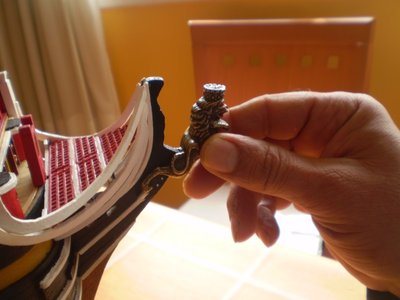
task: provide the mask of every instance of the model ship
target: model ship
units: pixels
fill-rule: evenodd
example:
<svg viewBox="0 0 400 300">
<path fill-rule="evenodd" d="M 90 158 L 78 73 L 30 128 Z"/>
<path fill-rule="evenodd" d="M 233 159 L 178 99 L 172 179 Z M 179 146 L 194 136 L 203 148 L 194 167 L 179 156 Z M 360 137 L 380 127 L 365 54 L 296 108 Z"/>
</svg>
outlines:
<svg viewBox="0 0 400 300">
<path fill-rule="evenodd" d="M 221 129 L 226 129 L 227 125 L 220 117 L 227 110 L 223 100 L 224 86 L 213 84 L 205 85 L 204 94 L 192 108 L 191 125 L 182 137 L 181 146 L 175 147 L 164 146 L 164 117 L 157 102 L 157 98 L 163 85 L 163 79 L 156 77 L 143 79 L 138 85 L 126 109 L 112 126 L 92 135 L 68 137 L 42 132 L 36 129 L 32 116 L 23 114 L 15 97 L 6 73 L 2 72 L 0 76 L 0 275 L 0 299 L 81 299 L 85 292 L 82 283 L 112 252 L 120 240 L 130 228 L 141 211 L 170 176 L 174 177 L 184 175 L 197 157 L 202 143 L 211 135 Z"/>
</svg>

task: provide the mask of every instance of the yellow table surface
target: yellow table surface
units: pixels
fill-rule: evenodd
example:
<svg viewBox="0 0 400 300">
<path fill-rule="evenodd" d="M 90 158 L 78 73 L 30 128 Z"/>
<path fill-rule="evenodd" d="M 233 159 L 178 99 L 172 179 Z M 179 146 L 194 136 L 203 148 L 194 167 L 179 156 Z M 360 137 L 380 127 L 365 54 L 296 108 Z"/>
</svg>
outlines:
<svg viewBox="0 0 400 300">
<path fill-rule="evenodd" d="M 96 300 L 129 299 L 252 299 L 349 299 L 353 300 L 365 299 L 365 288 L 357 281 L 337 262 L 333 260 L 300 252 L 296 250 L 280 246 L 267 248 L 255 237 L 246 242 L 236 244 L 232 240 L 229 228 L 156 204 L 150 203 L 138 218 L 136 223 L 120 243 L 110 259 L 104 273 L 96 296 Z"/>
</svg>

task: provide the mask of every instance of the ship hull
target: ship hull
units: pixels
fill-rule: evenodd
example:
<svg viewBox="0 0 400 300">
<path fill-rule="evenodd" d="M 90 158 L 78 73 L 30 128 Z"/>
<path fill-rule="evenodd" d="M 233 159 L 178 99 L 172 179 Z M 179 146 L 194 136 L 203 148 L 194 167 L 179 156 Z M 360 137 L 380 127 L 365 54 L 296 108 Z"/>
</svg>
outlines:
<svg viewBox="0 0 400 300">
<path fill-rule="evenodd" d="M 27 249 L 25 253 L 40 243 L 52 242 L 51 249 L 43 260 L 30 272 L 15 282 L 4 288 L 0 292 L 0 299 L 52 299 L 56 298 L 65 299 L 80 299 L 82 295 L 82 285 L 84 280 L 106 260 L 115 248 L 120 240 L 133 225 L 137 217 L 154 195 L 166 181 L 167 177 L 162 175 L 153 178 L 148 186 L 144 187 L 143 182 L 155 169 L 169 165 L 172 158 L 176 153 L 175 149 L 164 146 L 164 130 L 165 124 L 164 117 L 157 102 L 157 98 L 163 85 L 162 78 L 147 78 L 142 82 L 148 86 L 150 101 L 152 143 L 149 148 L 148 158 L 137 179 L 129 182 L 129 171 L 126 179 L 131 185 L 127 190 L 121 185 L 112 195 L 113 201 L 109 202 L 107 206 L 95 210 L 95 206 L 84 208 L 95 211 L 88 217 L 80 219 L 79 211 L 63 222 L 75 225 L 69 227 L 69 231 L 56 231 L 64 226 L 62 222 L 46 231 L 32 234 L 11 234 L 12 238 L 0 239 L 0 253 L 6 253 L 18 249 Z M 3 267 L 0 271 L 5 270 L 7 264 L 11 265 L 14 261 L 23 259 L 25 251 L 19 251 L 23 254 L 14 257 L 10 256 L 7 262 L 3 262 Z M 6 245 L 2 240 L 7 240 L 9 244 L 14 244 L 14 246 Z M 11 235 L 3 230 L 3 235 Z"/>
</svg>

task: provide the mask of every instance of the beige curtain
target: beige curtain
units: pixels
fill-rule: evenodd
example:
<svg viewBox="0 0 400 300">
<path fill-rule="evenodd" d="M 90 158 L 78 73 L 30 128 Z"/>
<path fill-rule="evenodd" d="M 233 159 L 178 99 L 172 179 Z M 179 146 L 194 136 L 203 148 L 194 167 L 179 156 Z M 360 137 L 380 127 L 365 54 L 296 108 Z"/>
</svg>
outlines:
<svg viewBox="0 0 400 300">
<path fill-rule="evenodd" d="M 8 71 L 18 99 L 24 112 L 33 114 L 37 128 L 61 134 L 74 135 L 90 133 L 100 130 L 114 121 L 120 113 L 117 95 L 103 38 L 101 16 L 95 0 L 0 0 L 0 68 Z"/>
</svg>

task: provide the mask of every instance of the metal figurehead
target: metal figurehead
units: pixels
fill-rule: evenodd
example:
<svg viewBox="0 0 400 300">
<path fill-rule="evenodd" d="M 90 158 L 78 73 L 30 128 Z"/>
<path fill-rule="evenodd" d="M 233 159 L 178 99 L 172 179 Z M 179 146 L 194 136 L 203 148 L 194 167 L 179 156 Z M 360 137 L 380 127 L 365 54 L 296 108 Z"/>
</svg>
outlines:
<svg viewBox="0 0 400 300">
<path fill-rule="evenodd" d="M 210 83 L 203 86 L 203 95 L 192 107 L 190 119 L 190 125 L 184 134 L 180 143 L 180 147 L 175 148 L 175 153 L 169 166 L 157 168 L 143 183 L 144 189 L 150 191 L 153 179 L 160 176 L 180 177 L 186 174 L 190 169 L 195 160 L 198 158 L 202 144 L 212 135 L 222 130 L 228 130 L 230 125 L 222 119 L 223 114 L 228 111 L 227 107 L 224 101 L 225 85 Z"/>
<path fill-rule="evenodd" d="M 222 118 L 223 114 L 228 111 L 224 101 L 225 86 L 220 84 L 215 84 L 205 84 L 203 88 L 203 95 L 192 107 L 190 119 L 190 125 L 184 134 L 181 140 L 180 150 L 172 160 L 171 165 L 172 170 L 175 176 L 181 177 L 188 172 L 194 161 L 198 158 L 201 147 L 205 140 L 222 129 L 226 130 L 230 127 Z"/>
<path fill-rule="evenodd" d="M 203 96 L 193 105 L 190 118 L 191 120 L 190 126 L 184 137 L 188 136 L 201 146 L 206 139 L 217 132 L 222 129 L 227 130 L 230 126 L 221 118 L 226 111 L 227 113 L 227 107 L 224 102 L 225 86 L 220 84 L 205 84 L 203 90 Z"/>
</svg>

